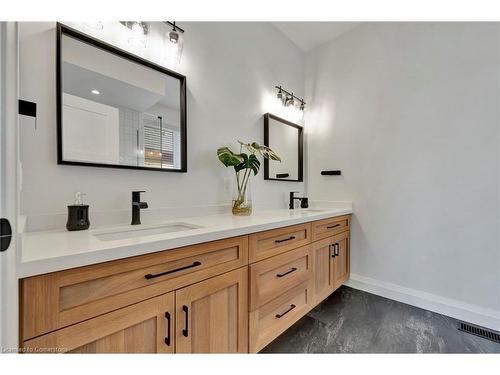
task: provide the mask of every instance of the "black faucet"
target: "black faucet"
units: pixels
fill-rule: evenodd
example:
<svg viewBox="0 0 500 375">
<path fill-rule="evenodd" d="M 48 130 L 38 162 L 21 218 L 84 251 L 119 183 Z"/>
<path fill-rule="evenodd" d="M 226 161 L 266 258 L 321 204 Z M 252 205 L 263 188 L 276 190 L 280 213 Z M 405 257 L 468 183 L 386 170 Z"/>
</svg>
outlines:
<svg viewBox="0 0 500 375">
<path fill-rule="evenodd" d="M 147 202 L 141 202 L 140 199 L 140 193 L 146 191 L 133 191 L 132 194 L 132 220 L 131 225 L 137 225 L 141 224 L 140 217 L 140 210 L 148 208 L 148 206 Z"/>
<path fill-rule="evenodd" d="M 301 204 L 301 208 L 308 208 L 308 198 L 304 197 L 295 197 L 294 194 L 299 192 L 290 192 L 289 205 L 289 209 L 294 209 L 294 204 L 295 200 L 300 200 Z"/>
</svg>

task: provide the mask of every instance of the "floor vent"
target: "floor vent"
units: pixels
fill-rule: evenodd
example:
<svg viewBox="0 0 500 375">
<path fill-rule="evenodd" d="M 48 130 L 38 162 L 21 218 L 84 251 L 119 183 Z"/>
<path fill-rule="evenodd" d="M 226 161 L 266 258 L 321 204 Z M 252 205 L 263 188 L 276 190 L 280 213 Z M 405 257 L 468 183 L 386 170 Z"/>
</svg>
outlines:
<svg viewBox="0 0 500 375">
<path fill-rule="evenodd" d="M 500 343 L 500 334 L 494 331 L 490 330 L 477 326 L 468 323 L 460 322 L 459 325 L 458 329 L 461 331 L 475 335 L 492 341 L 498 343 Z"/>
</svg>

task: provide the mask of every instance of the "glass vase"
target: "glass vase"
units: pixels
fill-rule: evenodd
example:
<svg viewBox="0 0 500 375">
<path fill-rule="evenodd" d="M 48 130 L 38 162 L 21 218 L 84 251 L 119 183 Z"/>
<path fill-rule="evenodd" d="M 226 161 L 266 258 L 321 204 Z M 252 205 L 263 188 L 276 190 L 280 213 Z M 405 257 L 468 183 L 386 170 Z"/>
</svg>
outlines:
<svg viewBox="0 0 500 375">
<path fill-rule="evenodd" d="M 242 216 L 246 216 L 251 215 L 252 211 L 251 187 L 250 176 L 249 174 L 245 177 L 244 173 L 240 173 L 240 176 L 237 176 L 233 189 L 232 207 L 232 211 L 233 215 Z"/>
</svg>

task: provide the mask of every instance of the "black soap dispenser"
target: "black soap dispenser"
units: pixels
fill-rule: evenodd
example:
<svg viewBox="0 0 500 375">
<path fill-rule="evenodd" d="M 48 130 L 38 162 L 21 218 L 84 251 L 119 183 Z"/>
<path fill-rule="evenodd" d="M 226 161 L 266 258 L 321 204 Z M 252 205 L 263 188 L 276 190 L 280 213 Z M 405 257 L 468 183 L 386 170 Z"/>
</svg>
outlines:
<svg viewBox="0 0 500 375">
<path fill-rule="evenodd" d="M 84 205 L 82 197 L 85 195 L 78 191 L 75 195 L 75 201 L 73 205 L 68 205 L 68 218 L 67 222 L 66 227 L 68 231 L 73 231 L 84 230 L 88 229 L 90 225 L 88 212 L 89 210 L 89 205 Z"/>
</svg>

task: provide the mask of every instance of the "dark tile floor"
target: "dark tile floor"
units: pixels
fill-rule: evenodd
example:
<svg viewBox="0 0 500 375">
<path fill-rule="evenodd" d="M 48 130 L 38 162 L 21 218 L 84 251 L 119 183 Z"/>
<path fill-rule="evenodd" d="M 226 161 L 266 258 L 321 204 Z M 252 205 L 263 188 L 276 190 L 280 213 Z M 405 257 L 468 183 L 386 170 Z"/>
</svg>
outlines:
<svg viewBox="0 0 500 375">
<path fill-rule="evenodd" d="M 500 344 L 457 330 L 458 321 L 452 318 L 388 299 L 343 286 L 265 348 L 261 353 L 500 353 Z"/>
</svg>

